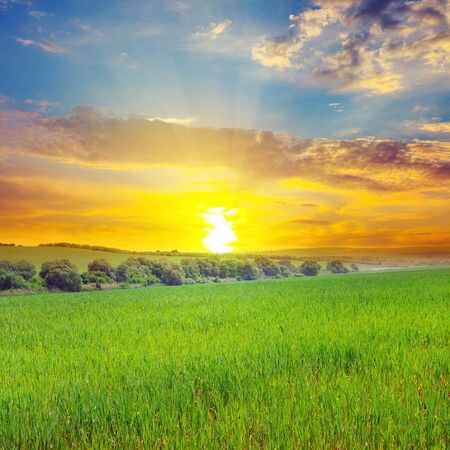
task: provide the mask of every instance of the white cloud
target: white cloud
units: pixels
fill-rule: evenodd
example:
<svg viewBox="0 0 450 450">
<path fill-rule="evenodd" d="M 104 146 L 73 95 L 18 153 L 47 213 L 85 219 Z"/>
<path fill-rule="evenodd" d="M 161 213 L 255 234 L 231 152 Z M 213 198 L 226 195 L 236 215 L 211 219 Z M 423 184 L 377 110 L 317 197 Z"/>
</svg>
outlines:
<svg viewBox="0 0 450 450">
<path fill-rule="evenodd" d="M 29 98 L 25 100 L 24 99 L 24 103 L 30 106 L 33 106 L 37 112 L 45 113 L 49 111 L 54 109 L 58 104 L 58 102 L 54 102 L 43 99 L 39 100 Z"/>
<path fill-rule="evenodd" d="M 212 39 L 216 39 L 221 35 L 225 33 L 230 27 L 232 25 L 232 21 L 227 19 L 219 23 L 211 22 L 207 28 L 206 31 L 198 32 L 194 34 L 194 37 L 208 37 Z"/>
<path fill-rule="evenodd" d="M 199 117 L 195 116 L 193 117 L 183 117 L 185 118 L 169 117 L 164 118 L 158 117 L 152 117 L 146 119 L 151 122 L 155 121 L 159 121 L 171 124 L 182 125 L 191 125 L 197 121 L 198 121 Z"/>
<path fill-rule="evenodd" d="M 344 110 L 344 108 L 342 104 L 337 102 L 333 102 L 335 103 L 330 103 L 329 102 L 328 107 L 338 112 L 343 112 Z"/>
<path fill-rule="evenodd" d="M 252 50 L 252 58 L 260 64 L 289 74 L 289 79 L 295 81 L 306 78 L 315 83 L 323 84 L 338 92 L 363 91 L 378 95 L 396 92 L 402 89 L 411 89 L 421 84 L 436 85 L 438 81 L 450 75 L 450 58 L 449 11 L 444 0 L 425 0 L 410 2 L 399 0 L 388 0 L 383 2 L 351 0 L 313 0 L 309 8 L 297 15 L 290 14 L 286 32 L 277 37 L 262 36 L 255 43 Z"/>
<path fill-rule="evenodd" d="M 426 112 L 430 111 L 431 108 L 427 106 L 425 106 L 419 104 L 417 105 L 416 105 L 412 108 L 412 112 L 415 113 Z"/>
<path fill-rule="evenodd" d="M 47 16 L 47 13 L 43 11 L 36 10 L 32 10 L 28 12 L 28 15 L 32 17 L 38 19 Z"/>
<path fill-rule="evenodd" d="M 23 46 L 34 46 L 48 53 L 59 54 L 63 53 L 66 51 L 60 47 L 56 44 L 48 41 L 46 40 L 40 40 L 38 41 L 29 39 L 17 38 L 15 40 Z"/>
</svg>

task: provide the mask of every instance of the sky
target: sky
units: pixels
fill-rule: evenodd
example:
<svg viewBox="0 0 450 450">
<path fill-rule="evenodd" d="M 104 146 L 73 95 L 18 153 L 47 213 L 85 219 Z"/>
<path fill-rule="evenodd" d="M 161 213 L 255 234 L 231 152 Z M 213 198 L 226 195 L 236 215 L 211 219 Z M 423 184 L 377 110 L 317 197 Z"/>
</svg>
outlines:
<svg viewBox="0 0 450 450">
<path fill-rule="evenodd" d="M 139 250 L 169 250 L 202 251 L 205 234 L 205 211 L 220 208 L 232 224 L 237 252 L 306 247 L 389 247 L 450 245 L 450 8 L 447 0 L 382 0 L 240 1 L 230 0 L 80 1 L 0 0 L 0 242 L 34 245 L 43 242 L 72 242 Z"/>
</svg>

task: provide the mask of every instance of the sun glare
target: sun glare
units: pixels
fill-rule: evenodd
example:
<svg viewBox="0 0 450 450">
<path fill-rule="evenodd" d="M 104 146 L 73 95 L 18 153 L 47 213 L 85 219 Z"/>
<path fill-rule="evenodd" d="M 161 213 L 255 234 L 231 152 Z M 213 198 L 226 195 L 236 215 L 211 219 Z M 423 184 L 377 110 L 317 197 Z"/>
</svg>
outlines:
<svg viewBox="0 0 450 450">
<path fill-rule="evenodd" d="M 237 236 L 233 230 L 233 222 L 227 219 L 228 217 L 236 214 L 238 210 L 234 209 L 227 210 L 225 207 L 219 207 L 215 208 L 208 208 L 205 213 L 199 214 L 209 226 L 204 228 L 207 234 L 202 241 L 205 247 L 213 253 L 221 254 L 228 253 L 234 250 L 234 247 L 229 245 L 237 240 Z"/>
</svg>

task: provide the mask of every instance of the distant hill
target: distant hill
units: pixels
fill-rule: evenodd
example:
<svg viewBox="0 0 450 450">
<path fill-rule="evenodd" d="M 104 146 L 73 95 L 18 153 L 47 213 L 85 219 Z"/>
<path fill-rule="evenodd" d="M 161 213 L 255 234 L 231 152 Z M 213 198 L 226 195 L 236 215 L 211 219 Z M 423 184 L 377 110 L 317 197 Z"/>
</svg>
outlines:
<svg viewBox="0 0 450 450">
<path fill-rule="evenodd" d="M 433 258 L 446 257 L 450 257 L 450 246 L 443 246 L 439 247 L 406 247 L 384 248 L 360 248 L 340 247 L 318 248 L 304 248 L 264 251 L 259 253 L 270 255 L 280 255 L 306 257 L 309 256 L 321 257 L 338 256 L 362 256 L 384 258 L 388 257 L 392 258 L 407 257 L 429 257 Z"/>
<path fill-rule="evenodd" d="M 395 266 L 450 265 L 450 247 L 415 247 L 390 249 L 384 248 L 369 249 L 365 248 L 312 248 L 265 251 L 245 254 L 237 253 L 229 256 L 246 257 L 251 258 L 257 254 L 265 255 L 274 259 L 288 257 L 293 260 L 300 261 L 307 259 L 313 259 L 318 261 L 323 265 L 331 259 L 340 259 L 347 263 L 354 262 L 358 264 L 362 270 L 368 270 L 382 266 Z M 86 270 L 88 263 L 94 259 L 103 258 L 109 261 L 112 265 L 116 265 L 130 257 L 144 256 L 151 259 L 168 258 L 174 262 L 179 262 L 182 258 L 206 256 L 211 254 L 173 251 L 149 252 L 137 252 L 105 247 L 101 247 L 66 243 L 59 243 L 36 246 L 0 245 L 0 260 L 18 261 L 23 259 L 29 261 L 39 268 L 44 261 L 64 258 L 68 259 L 76 265 L 80 271 Z"/>
</svg>

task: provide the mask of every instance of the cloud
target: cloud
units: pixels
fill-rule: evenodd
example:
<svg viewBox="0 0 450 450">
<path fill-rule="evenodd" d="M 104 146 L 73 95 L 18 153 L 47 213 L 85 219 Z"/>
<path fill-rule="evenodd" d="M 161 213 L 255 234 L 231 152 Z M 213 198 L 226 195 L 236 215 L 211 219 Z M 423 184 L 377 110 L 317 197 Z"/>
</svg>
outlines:
<svg viewBox="0 0 450 450">
<path fill-rule="evenodd" d="M 24 99 L 24 103 L 28 105 L 32 106 L 39 112 L 45 113 L 52 110 L 57 106 L 58 106 L 58 102 L 54 102 L 43 99 L 39 100 L 29 98 L 25 100 Z"/>
<path fill-rule="evenodd" d="M 450 122 L 440 122 L 436 123 L 425 123 L 420 126 L 420 130 L 427 131 L 433 133 L 446 133 L 444 134 L 450 133 Z"/>
<path fill-rule="evenodd" d="M 190 125 L 198 121 L 199 117 L 195 116 L 197 117 L 187 117 L 181 118 L 171 117 L 165 118 L 155 117 L 147 118 L 150 122 L 157 121 L 159 121 L 164 122 L 169 124 L 186 125 Z"/>
<path fill-rule="evenodd" d="M 0 105 L 5 105 L 10 101 L 9 97 L 4 95 L 0 94 Z"/>
<path fill-rule="evenodd" d="M 291 73 L 289 78 L 295 81 L 305 78 L 311 82 L 323 84 L 338 92 L 365 91 L 375 95 L 383 95 L 414 87 L 418 83 L 433 84 L 436 80 L 450 75 L 450 53 L 449 14 L 444 0 L 424 0 L 413 2 L 405 2 L 401 0 L 340 0 L 334 1 L 314 0 L 310 6 L 297 15 L 289 15 L 290 23 L 285 33 L 276 37 L 262 36 L 254 43 L 251 58 L 264 66 Z"/>
<path fill-rule="evenodd" d="M 430 107 L 418 104 L 419 105 L 415 105 L 412 109 L 411 112 L 415 113 L 426 112 L 430 111 L 431 108 Z"/>
<path fill-rule="evenodd" d="M 354 128 L 349 128 L 338 131 L 340 132 L 334 133 L 338 136 L 343 137 L 356 135 L 361 133 L 361 129 L 357 127 L 352 127 Z"/>
<path fill-rule="evenodd" d="M 0 111 L 0 152 L 33 155 L 82 165 L 111 167 L 156 166 L 186 167 L 207 169 L 221 167 L 237 174 L 243 182 L 253 184 L 268 180 L 296 178 L 314 181 L 331 187 L 336 186 L 377 191 L 400 191 L 422 186 L 435 187 L 447 182 L 450 175 L 450 143 L 441 141 L 422 141 L 408 142 L 362 138 L 350 140 L 300 139 L 289 134 L 255 130 L 223 129 L 200 127 L 193 128 L 178 124 L 180 119 L 155 120 L 136 116 L 120 117 L 89 107 L 79 107 L 73 109 L 68 115 L 44 117 L 34 112 Z"/>
<path fill-rule="evenodd" d="M 329 102 L 328 107 L 338 112 L 343 112 L 344 110 L 344 108 L 342 104 L 337 102 L 333 102 L 335 103 L 330 103 Z"/>
<path fill-rule="evenodd" d="M 223 34 L 229 29 L 232 24 L 231 20 L 227 19 L 217 23 L 212 21 L 207 28 L 206 31 L 194 33 L 194 37 L 208 37 L 215 40 L 216 39 Z"/>
<path fill-rule="evenodd" d="M 47 13 L 43 11 L 36 10 L 32 10 L 28 12 L 28 15 L 32 17 L 38 19 L 47 16 Z"/>
<path fill-rule="evenodd" d="M 16 5 L 24 5 L 30 7 L 31 7 L 33 1 L 29 0 L 0 0 L 0 12 L 4 12 L 9 10 L 11 8 Z"/>
<path fill-rule="evenodd" d="M 65 50 L 60 47 L 56 44 L 48 41 L 46 40 L 37 40 L 39 41 L 29 39 L 17 38 L 15 40 L 23 46 L 34 46 L 48 53 L 56 54 L 60 54 L 65 52 Z"/>
</svg>

